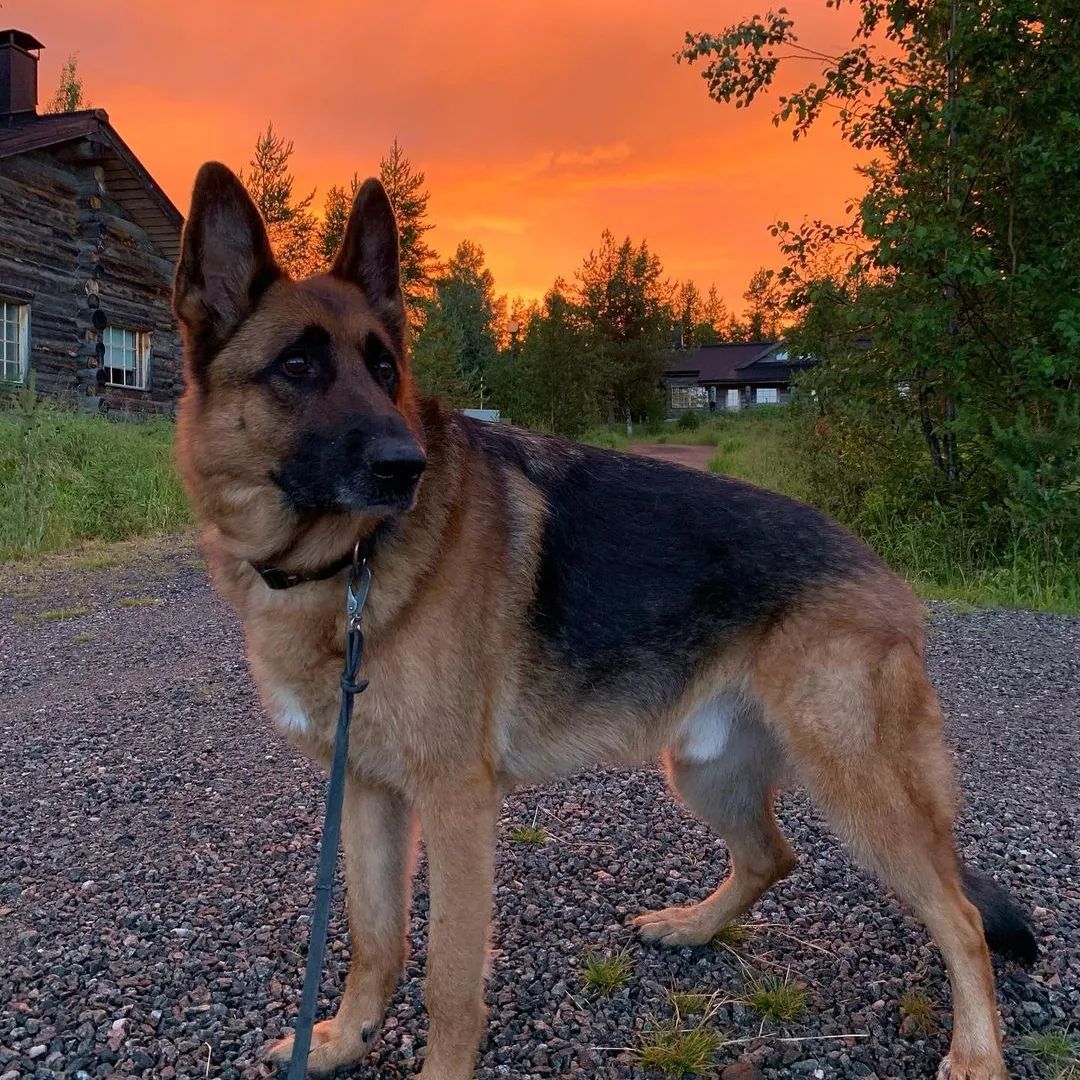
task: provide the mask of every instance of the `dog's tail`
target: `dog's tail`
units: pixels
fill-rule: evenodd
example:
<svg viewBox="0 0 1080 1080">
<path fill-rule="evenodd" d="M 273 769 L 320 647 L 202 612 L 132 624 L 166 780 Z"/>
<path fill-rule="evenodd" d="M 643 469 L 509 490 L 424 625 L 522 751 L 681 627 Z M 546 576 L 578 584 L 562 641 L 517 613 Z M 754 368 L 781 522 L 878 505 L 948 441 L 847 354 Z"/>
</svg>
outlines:
<svg viewBox="0 0 1080 1080">
<path fill-rule="evenodd" d="M 982 915 L 985 939 L 991 951 L 1027 965 L 1033 964 L 1038 955 L 1038 946 L 1033 928 L 1027 915 L 1013 896 L 989 876 L 963 864 L 961 868 L 962 885 L 967 896 Z"/>
</svg>

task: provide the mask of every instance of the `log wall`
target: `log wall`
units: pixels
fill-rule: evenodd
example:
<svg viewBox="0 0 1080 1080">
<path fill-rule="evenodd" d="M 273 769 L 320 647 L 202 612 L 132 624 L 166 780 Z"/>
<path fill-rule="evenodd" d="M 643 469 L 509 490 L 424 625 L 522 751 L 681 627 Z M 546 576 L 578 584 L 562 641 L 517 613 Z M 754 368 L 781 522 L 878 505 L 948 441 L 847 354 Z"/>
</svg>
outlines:
<svg viewBox="0 0 1080 1080">
<path fill-rule="evenodd" d="M 90 160 L 65 160 L 63 149 L 22 154 L 0 161 L 0 295 L 31 304 L 31 363 L 39 393 L 80 408 L 124 413 L 172 415 L 181 388 L 181 346 L 170 308 L 172 266 L 108 193 L 102 167 Z M 122 326 L 151 333 L 151 358 L 147 390 L 106 387 L 99 381 L 102 325 Z"/>
</svg>

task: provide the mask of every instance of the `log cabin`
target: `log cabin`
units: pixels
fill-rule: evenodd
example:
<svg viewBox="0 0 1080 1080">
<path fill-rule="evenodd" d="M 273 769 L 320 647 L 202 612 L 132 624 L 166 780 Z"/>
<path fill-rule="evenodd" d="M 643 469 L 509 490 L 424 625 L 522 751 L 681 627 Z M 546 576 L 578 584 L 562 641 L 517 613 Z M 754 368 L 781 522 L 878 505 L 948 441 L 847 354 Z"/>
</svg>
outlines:
<svg viewBox="0 0 1080 1080">
<path fill-rule="evenodd" d="M 181 346 L 170 308 L 171 277 L 178 254 L 182 215 L 99 109 L 42 115 L 37 112 L 38 54 L 44 46 L 26 31 L 0 30 L 0 381 L 8 387 L 26 383 L 32 371 L 37 392 L 71 407 L 114 415 L 172 415 L 181 387 Z"/>
</svg>

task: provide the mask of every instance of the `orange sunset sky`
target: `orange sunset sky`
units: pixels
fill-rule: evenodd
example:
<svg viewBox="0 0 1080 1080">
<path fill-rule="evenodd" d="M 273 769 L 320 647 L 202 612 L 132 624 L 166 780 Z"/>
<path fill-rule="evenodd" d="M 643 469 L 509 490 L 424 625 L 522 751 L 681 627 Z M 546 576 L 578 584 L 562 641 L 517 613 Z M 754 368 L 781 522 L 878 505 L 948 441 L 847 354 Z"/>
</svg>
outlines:
<svg viewBox="0 0 1080 1080">
<path fill-rule="evenodd" d="M 736 310 L 752 270 L 780 261 L 768 225 L 778 218 L 840 217 L 845 200 L 859 189 L 851 154 L 828 126 L 795 145 L 788 129 L 773 127 L 769 100 L 743 111 L 709 101 L 698 69 L 676 64 L 672 56 L 687 30 L 715 30 L 770 5 L 764 0 L 334 0 L 183 0 L 4 0 L 0 23 L 29 31 L 43 42 L 39 98 L 49 99 L 66 56 L 76 52 L 90 104 L 107 109 L 114 125 L 181 209 L 185 210 L 193 174 L 202 160 L 217 158 L 236 168 L 246 166 L 256 134 L 270 121 L 295 143 L 294 168 L 302 191 L 346 183 L 354 171 L 370 175 L 395 134 L 428 180 L 433 244 L 444 258 L 464 236 L 483 245 L 500 292 L 540 298 L 558 274 L 569 276 L 606 226 L 620 237 L 646 238 L 672 277 L 716 285 Z M 827 10 L 822 0 L 787 0 L 805 43 L 833 52 L 848 40 L 852 14 Z M 795 85 L 801 73 L 793 68 L 780 85 Z"/>
</svg>

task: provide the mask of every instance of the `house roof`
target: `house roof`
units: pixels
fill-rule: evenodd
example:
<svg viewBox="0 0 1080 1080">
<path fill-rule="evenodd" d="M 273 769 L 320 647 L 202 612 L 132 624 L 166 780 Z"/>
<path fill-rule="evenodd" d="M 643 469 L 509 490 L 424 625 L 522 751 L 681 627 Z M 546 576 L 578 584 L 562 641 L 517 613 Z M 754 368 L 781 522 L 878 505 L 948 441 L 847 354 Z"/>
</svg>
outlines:
<svg viewBox="0 0 1080 1080">
<path fill-rule="evenodd" d="M 788 383 L 794 372 L 809 367 L 813 361 L 802 359 L 780 361 L 774 358 L 783 343 L 776 340 L 703 345 L 691 350 L 677 352 L 670 358 L 666 370 L 667 376 L 693 377 L 699 384 L 753 385 L 757 383 Z"/>
<path fill-rule="evenodd" d="M 10 126 L 0 127 L 0 160 L 28 152 L 65 146 L 87 146 L 90 152 L 81 156 L 81 160 L 98 164 L 104 169 L 104 181 L 109 194 L 121 205 L 132 220 L 142 228 L 165 257 L 172 261 L 177 260 L 183 216 L 112 126 L 104 109 L 93 109 L 68 113 L 16 116 Z"/>
</svg>

